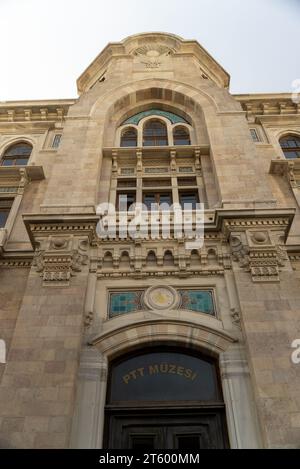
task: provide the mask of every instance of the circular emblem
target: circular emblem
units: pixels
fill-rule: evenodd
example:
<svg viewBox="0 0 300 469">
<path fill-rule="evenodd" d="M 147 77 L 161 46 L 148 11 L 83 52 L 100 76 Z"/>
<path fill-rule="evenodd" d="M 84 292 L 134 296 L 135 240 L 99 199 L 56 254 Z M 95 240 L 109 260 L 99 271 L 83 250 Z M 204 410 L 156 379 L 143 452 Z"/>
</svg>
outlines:
<svg viewBox="0 0 300 469">
<path fill-rule="evenodd" d="M 171 287 L 152 287 L 146 292 L 145 297 L 145 302 L 147 306 L 151 309 L 155 309 L 164 310 L 175 308 L 179 303 L 179 297 L 176 291 Z"/>
<path fill-rule="evenodd" d="M 162 64 L 161 60 L 169 55 L 173 52 L 170 48 L 164 45 L 157 44 L 153 43 L 155 44 L 150 44 L 140 47 L 133 52 L 134 55 L 140 58 L 141 63 L 142 63 L 148 68 L 152 69 L 159 68 Z"/>
</svg>

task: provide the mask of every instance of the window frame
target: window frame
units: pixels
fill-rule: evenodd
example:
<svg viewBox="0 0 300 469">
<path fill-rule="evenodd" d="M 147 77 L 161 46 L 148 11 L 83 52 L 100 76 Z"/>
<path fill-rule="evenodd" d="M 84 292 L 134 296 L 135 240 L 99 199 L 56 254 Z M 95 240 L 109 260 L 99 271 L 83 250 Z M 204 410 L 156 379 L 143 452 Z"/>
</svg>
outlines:
<svg viewBox="0 0 300 469">
<path fill-rule="evenodd" d="M 55 134 L 53 138 L 51 147 L 54 149 L 58 149 L 60 145 L 62 137 L 62 134 L 60 133 L 56 133 L 58 134 Z"/>
<path fill-rule="evenodd" d="M 254 143 L 261 143 L 261 139 L 257 129 L 252 127 L 251 129 L 250 127 L 250 134 Z"/>
<path fill-rule="evenodd" d="M 166 202 L 161 202 L 161 196 L 166 195 L 168 195 L 170 198 L 170 207 L 172 206 L 173 202 L 173 197 L 172 190 L 167 191 L 169 190 L 163 191 L 165 190 L 161 191 L 143 191 L 143 195 L 142 197 L 143 203 L 147 208 L 147 210 L 151 210 L 151 206 L 149 207 L 145 202 L 145 198 L 148 196 L 154 196 L 155 200 L 155 202 L 153 202 L 153 205 L 157 206 L 157 211 L 160 210 L 161 204 Z"/>
<path fill-rule="evenodd" d="M 184 125 L 176 125 L 173 129 L 172 135 L 173 137 L 173 145 L 176 146 L 190 146 L 191 144 L 191 135 L 189 129 Z M 183 129 L 188 137 L 188 142 L 186 143 L 176 143 L 176 139 L 175 137 L 176 131 L 179 129 Z"/>
<path fill-rule="evenodd" d="M 8 198 L 10 199 L 1 199 L 0 197 L 0 229 L 4 229 L 6 225 L 13 206 L 14 199 Z M 1 221 L 1 214 L 5 214 L 3 213 L 7 214 L 6 219 L 4 216 L 4 222 Z M 7 205 L 3 203 L 6 202 L 7 204 Z"/>
<path fill-rule="evenodd" d="M 185 190 L 179 189 L 178 193 L 179 203 L 183 211 L 184 210 L 185 210 L 181 200 L 181 197 L 184 195 L 194 195 L 196 196 L 195 200 L 196 200 L 195 204 L 196 206 L 191 210 L 196 210 L 197 207 L 196 207 L 200 202 L 199 192 L 197 189 L 191 190 Z M 183 187 L 182 185 L 181 187 Z"/>
<path fill-rule="evenodd" d="M 16 167 L 28 166 L 29 161 L 32 154 L 33 148 L 32 144 L 28 142 L 24 141 L 20 141 L 13 143 L 6 148 L 1 156 L 0 165 L 2 167 Z M 14 148 L 20 147 L 23 145 L 24 147 L 28 147 L 28 149 L 31 149 L 27 157 L 27 155 L 15 154 L 17 155 L 9 155 L 8 153 L 15 149 Z M 17 164 L 18 159 L 19 160 L 25 160 L 26 162 L 21 164 Z M 10 164 L 6 164 L 4 163 L 8 161 L 12 161 L 14 163 Z"/>
<path fill-rule="evenodd" d="M 117 191 L 116 204 L 116 211 L 119 212 L 124 213 L 129 212 L 130 207 L 135 204 L 137 203 L 136 190 L 131 190 L 133 191 L 127 190 L 129 191 L 123 190 L 119 190 Z M 126 195 L 127 197 L 130 196 L 132 197 L 134 201 L 129 204 L 131 205 L 128 205 L 128 200 L 127 203 L 127 210 L 120 210 L 120 197 Z"/>
<path fill-rule="evenodd" d="M 295 160 L 300 158 L 300 135 L 296 134 L 286 134 L 279 139 L 279 144 L 286 160 Z M 286 145 L 288 146 L 283 146 L 284 141 L 288 142 L 289 141 L 293 141 L 293 139 L 296 143 L 298 140 L 298 145 L 294 146 Z M 292 153 L 298 153 L 298 155 L 296 156 L 287 156 Z"/>
<path fill-rule="evenodd" d="M 120 147 L 123 148 L 136 148 L 138 145 L 138 131 L 135 127 L 131 126 L 129 126 L 122 129 L 120 137 Z M 134 141 L 135 143 L 131 145 L 125 145 L 123 144 L 124 140 L 124 135 L 130 131 L 134 131 L 135 135 L 135 138 L 131 138 L 127 139 L 128 142 L 132 142 Z"/>
<path fill-rule="evenodd" d="M 143 126 L 142 139 L 143 147 L 164 147 L 169 146 L 169 142 L 168 129 L 167 124 L 163 121 L 157 118 L 151 118 L 145 122 Z M 155 134 L 155 130 L 159 130 L 154 128 L 152 129 L 153 135 L 146 135 L 145 131 L 146 132 L 148 131 L 148 127 L 149 127 L 149 131 L 151 131 L 150 127 L 151 123 L 160 124 L 161 128 L 165 132 L 161 134 L 163 135 L 159 135 L 159 133 Z M 165 143 L 161 143 L 164 139 Z M 148 143 L 151 142 L 151 144 Z M 147 144 L 145 143 L 148 142 Z"/>
</svg>

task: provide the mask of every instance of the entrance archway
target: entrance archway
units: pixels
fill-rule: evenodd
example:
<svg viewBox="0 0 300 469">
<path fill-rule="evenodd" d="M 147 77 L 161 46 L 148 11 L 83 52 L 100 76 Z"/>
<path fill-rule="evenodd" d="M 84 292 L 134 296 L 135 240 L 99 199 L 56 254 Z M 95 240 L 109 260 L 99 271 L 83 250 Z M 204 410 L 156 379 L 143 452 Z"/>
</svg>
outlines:
<svg viewBox="0 0 300 469">
<path fill-rule="evenodd" d="M 105 416 L 104 446 L 109 449 L 137 449 L 141 450 L 172 449 L 184 450 L 221 449 L 228 447 L 228 441 L 226 424 L 225 409 L 219 377 L 218 365 L 215 359 L 187 349 L 181 349 L 177 347 L 158 346 L 139 350 L 134 353 L 118 359 L 111 363 L 110 368 Z"/>
</svg>

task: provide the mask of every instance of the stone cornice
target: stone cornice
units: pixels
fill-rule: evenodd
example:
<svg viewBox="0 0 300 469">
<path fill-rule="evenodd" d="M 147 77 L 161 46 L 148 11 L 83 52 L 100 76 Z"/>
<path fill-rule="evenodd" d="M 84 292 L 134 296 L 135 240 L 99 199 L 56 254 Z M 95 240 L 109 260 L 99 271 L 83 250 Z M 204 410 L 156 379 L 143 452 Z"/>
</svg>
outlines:
<svg viewBox="0 0 300 469">
<path fill-rule="evenodd" d="M 224 275 L 225 271 L 231 268 L 231 257 L 250 273 L 254 282 L 279 282 L 281 270 L 289 256 L 292 262 L 299 261 L 299 247 L 284 247 L 295 215 L 295 209 L 242 209 L 236 210 L 221 209 L 209 213 L 210 217 L 205 217 L 205 245 L 198 251 L 200 264 L 196 267 L 191 264 L 190 253 L 185 248 L 185 239 L 176 242 L 172 236 L 165 246 L 173 253 L 174 267 L 164 268 L 164 252 L 157 252 L 157 268 L 154 272 L 145 267 L 146 260 L 150 245 L 146 240 L 133 241 L 128 238 L 127 243 L 131 242 L 134 246 L 120 246 L 118 240 L 103 241 L 97 238 L 96 229 L 98 221 L 98 216 L 81 214 L 49 215 L 34 214 L 22 215 L 35 253 L 6 253 L 2 254 L 0 265 L 6 267 L 29 267 L 34 256 L 33 264 L 43 279 L 44 285 L 55 286 L 68 286 L 73 276 L 88 268 L 100 278 L 112 277 L 119 278 L 123 275 L 132 278 L 142 278 L 146 276 L 174 276 L 178 277 L 199 276 L 213 276 Z M 129 263 L 125 270 L 119 271 L 120 256 L 122 256 L 123 248 L 129 253 Z M 111 268 L 103 264 L 107 251 L 113 252 Z M 208 262 L 208 250 L 213 248 L 216 257 L 212 264 Z M 215 241 L 218 245 L 212 245 L 210 241 Z M 229 244 L 231 249 L 231 255 L 228 249 Z M 115 242 L 118 248 L 114 249 Z"/>
<path fill-rule="evenodd" d="M 292 93 L 251 93 L 247 94 L 233 94 L 233 97 L 240 102 L 255 101 L 263 101 L 268 100 L 266 101 L 275 100 L 291 100 L 292 98 Z"/>
<path fill-rule="evenodd" d="M 30 268 L 32 264 L 34 253 L 32 252 L 25 252 L 21 251 L 23 252 L 15 252 L 3 253 L 2 257 L 0 259 L 0 267 L 4 268 Z"/>
<path fill-rule="evenodd" d="M 254 228 L 261 229 L 267 228 L 269 230 L 280 230 L 284 231 L 286 239 L 287 239 L 290 229 L 296 213 L 296 209 L 292 208 L 285 209 L 242 209 L 236 210 L 220 209 L 216 210 L 214 220 L 205 224 L 205 229 L 209 231 L 222 231 L 227 238 L 228 238 L 233 231 L 243 231 Z"/>
<path fill-rule="evenodd" d="M 280 93 L 276 94 L 232 95 L 240 103 L 248 118 L 254 118 L 259 116 L 258 121 L 261 119 L 266 120 L 276 116 L 287 117 L 300 115 L 300 105 L 293 102 L 291 93 Z"/>
<path fill-rule="evenodd" d="M 209 211 L 209 217 L 205 217 L 205 231 L 210 233 L 221 232 L 228 239 L 233 232 L 244 231 L 251 229 L 264 229 L 282 231 L 286 240 L 297 210 L 293 208 L 285 209 L 238 209 L 234 210 L 224 209 L 217 209 L 215 212 Z M 24 214 L 23 218 L 27 231 L 33 246 L 35 246 L 35 240 L 38 238 L 48 237 L 52 235 L 63 235 L 88 236 L 90 243 L 95 237 L 96 227 L 99 219 L 96 215 L 78 214 L 74 215 L 68 214 L 61 215 L 53 214 Z"/>
<path fill-rule="evenodd" d="M 43 238 L 55 235 L 60 236 L 72 236 L 70 235 L 79 236 L 83 236 L 88 238 L 90 243 L 92 242 L 99 219 L 97 216 L 92 216 L 83 214 L 75 215 L 56 215 L 24 214 L 23 219 L 32 245 L 35 249 L 37 238 Z"/>
<path fill-rule="evenodd" d="M 62 122 L 67 114 L 70 107 L 71 106 L 76 103 L 76 100 L 51 100 L 47 101 L 20 101 L 0 102 L 0 123 L 41 122 Z"/>
</svg>

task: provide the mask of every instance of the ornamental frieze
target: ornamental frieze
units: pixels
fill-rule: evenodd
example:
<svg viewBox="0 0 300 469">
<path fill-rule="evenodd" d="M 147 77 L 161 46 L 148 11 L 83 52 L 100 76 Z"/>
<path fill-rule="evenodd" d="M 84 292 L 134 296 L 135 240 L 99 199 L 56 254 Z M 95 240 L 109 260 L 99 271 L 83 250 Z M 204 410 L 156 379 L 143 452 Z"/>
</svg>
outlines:
<svg viewBox="0 0 300 469">
<path fill-rule="evenodd" d="M 205 231 L 202 247 L 188 249 L 184 240 L 174 239 L 172 236 L 162 244 L 154 240 L 102 240 L 97 238 L 96 231 L 98 217 L 85 215 L 72 216 L 64 215 L 30 215 L 23 217 L 31 240 L 36 251 L 34 264 L 41 275 L 45 285 L 68 285 L 73 277 L 87 265 L 90 272 L 96 274 L 98 278 L 129 278 L 138 279 L 146 277 L 170 277 L 185 278 L 193 276 L 223 276 L 227 270 L 232 269 L 232 260 L 251 274 L 253 282 L 278 282 L 280 278 L 280 270 L 289 266 L 285 243 L 294 215 L 294 210 L 243 210 L 229 211 L 220 209 L 213 213 L 205 223 Z"/>
</svg>

